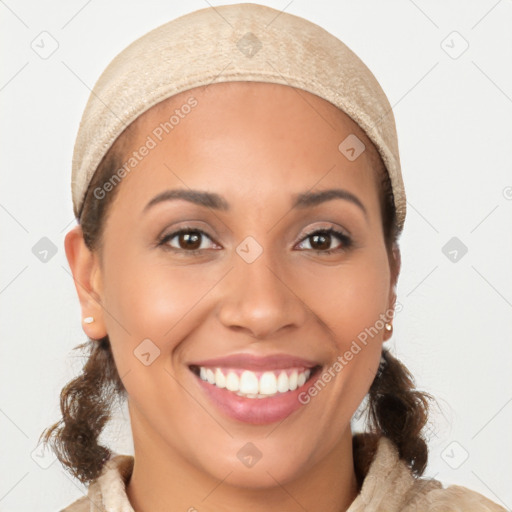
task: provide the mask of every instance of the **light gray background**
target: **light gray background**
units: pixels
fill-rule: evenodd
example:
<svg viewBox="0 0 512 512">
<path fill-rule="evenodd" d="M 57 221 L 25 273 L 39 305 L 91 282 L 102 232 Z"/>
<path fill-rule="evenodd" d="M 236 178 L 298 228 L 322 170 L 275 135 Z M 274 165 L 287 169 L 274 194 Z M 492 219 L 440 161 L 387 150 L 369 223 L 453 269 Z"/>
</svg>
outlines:
<svg viewBox="0 0 512 512">
<path fill-rule="evenodd" d="M 512 235 L 512 1 L 380 0 L 337 1 L 276 0 L 261 3 L 313 20 L 348 44 L 373 71 L 391 101 L 396 119 L 409 210 L 401 243 L 403 265 L 397 295 L 404 308 L 397 316 L 391 346 L 414 374 L 419 387 L 435 395 L 443 408 L 433 415 L 430 436 L 430 460 L 426 473 L 448 484 L 466 485 L 511 509 L 512 411 Z M 93 84 L 109 61 L 134 39 L 174 17 L 209 5 L 205 2 L 69 0 L 65 2 L 0 0 L 2 65 L 0 79 L 1 172 L 0 209 L 1 236 L 0 293 L 1 346 L 0 401 L 1 456 L 0 461 L 0 511 L 56 511 L 81 496 L 87 489 L 71 478 L 50 454 L 38 454 L 37 441 L 42 430 L 60 417 L 59 394 L 62 387 L 79 372 L 84 360 L 71 349 L 86 339 L 81 327 L 79 305 L 63 247 L 64 235 L 74 224 L 70 188 L 71 156 L 80 117 Z M 127 410 L 121 410 L 103 438 L 119 453 L 133 453 Z M 43 263 L 31 250 L 44 236 L 51 240 L 58 252 Z M 454 236 L 469 249 L 464 256 L 459 249 L 456 262 L 444 247 Z M 53 44 L 59 47 L 48 57 Z"/>
</svg>

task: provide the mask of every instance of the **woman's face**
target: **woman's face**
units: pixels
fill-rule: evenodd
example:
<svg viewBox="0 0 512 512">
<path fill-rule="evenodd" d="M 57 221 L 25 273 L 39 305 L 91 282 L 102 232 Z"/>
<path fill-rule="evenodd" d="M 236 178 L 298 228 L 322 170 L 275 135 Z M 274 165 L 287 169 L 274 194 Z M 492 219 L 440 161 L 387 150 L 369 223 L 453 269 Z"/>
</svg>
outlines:
<svg viewBox="0 0 512 512">
<path fill-rule="evenodd" d="M 383 237 L 377 181 L 370 156 L 370 143 L 355 123 L 329 103 L 309 93 L 280 85 L 244 82 L 216 84 L 182 93 L 149 110 L 137 120 L 124 160 L 132 159 L 108 214 L 94 284 L 103 307 L 94 313 L 96 338 L 108 333 L 119 374 L 127 391 L 135 448 L 149 457 L 179 459 L 220 480 L 230 472 L 230 482 L 253 488 L 294 480 L 328 457 L 341 457 L 351 438 L 350 419 L 368 390 L 378 366 L 384 336 L 382 317 L 393 307 L 394 285 Z M 333 189 L 343 192 L 322 197 L 317 194 Z M 367 146 L 358 157 L 361 149 L 355 136 Z M 332 228 L 342 235 L 321 233 Z"/>
</svg>

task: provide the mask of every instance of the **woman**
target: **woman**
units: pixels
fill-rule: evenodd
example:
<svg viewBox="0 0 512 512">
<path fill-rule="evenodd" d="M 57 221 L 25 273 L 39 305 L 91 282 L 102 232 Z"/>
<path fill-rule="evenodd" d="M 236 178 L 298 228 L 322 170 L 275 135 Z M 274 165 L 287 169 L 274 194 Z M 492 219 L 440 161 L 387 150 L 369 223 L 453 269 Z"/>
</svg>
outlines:
<svg viewBox="0 0 512 512">
<path fill-rule="evenodd" d="M 95 85 L 82 119 L 73 160 L 73 203 L 78 225 L 66 235 L 66 252 L 76 285 L 91 352 L 82 374 L 66 386 L 61 395 L 63 421 L 44 432 L 64 465 L 83 483 L 89 483 L 88 495 L 65 508 L 66 512 L 93 510 L 123 511 L 216 510 L 311 510 L 354 511 L 505 510 L 481 495 L 458 485 L 445 488 L 436 480 L 420 478 L 427 464 L 427 447 L 421 432 L 427 420 L 429 396 L 414 389 L 410 373 L 385 348 L 397 309 L 396 284 L 400 269 L 399 239 L 406 211 L 393 114 L 387 98 L 370 71 L 341 41 L 304 19 L 253 3 L 198 10 L 164 25 L 137 40 L 114 59 Z M 128 399 L 135 456 L 116 455 L 98 442 L 115 397 Z M 365 396 L 368 400 L 368 433 L 353 435 L 350 421 Z"/>
</svg>

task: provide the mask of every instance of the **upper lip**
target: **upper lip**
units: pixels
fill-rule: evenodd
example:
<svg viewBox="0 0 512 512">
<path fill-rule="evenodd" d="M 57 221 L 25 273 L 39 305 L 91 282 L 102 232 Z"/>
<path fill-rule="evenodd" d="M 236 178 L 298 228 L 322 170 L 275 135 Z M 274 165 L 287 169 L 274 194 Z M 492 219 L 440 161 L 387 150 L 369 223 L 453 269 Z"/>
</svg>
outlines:
<svg viewBox="0 0 512 512">
<path fill-rule="evenodd" d="M 291 368 L 312 368 L 320 365 L 320 363 L 287 354 L 277 354 L 265 356 L 259 356 L 248 354 L 233 354 L 227 356 L 192 362 L 189 366 L 217 367 L 236 368 L 252 370 L 271 370 Z"/>
</svg>

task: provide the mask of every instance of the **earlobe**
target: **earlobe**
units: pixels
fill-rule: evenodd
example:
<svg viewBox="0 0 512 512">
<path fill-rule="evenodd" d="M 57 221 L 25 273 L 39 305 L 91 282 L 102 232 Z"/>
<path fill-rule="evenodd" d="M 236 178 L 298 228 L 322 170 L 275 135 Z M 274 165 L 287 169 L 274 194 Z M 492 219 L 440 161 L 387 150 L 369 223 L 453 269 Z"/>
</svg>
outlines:
<svg viewBox="0 0 512 512">
<path fill-rule="evenodd" d="M 87 336 L 93 339 L 99 339 L 107 335 L 104 323 L 102 301 L 102 289 L 101 270 L 99 266 L 97 255 L 86 246 L 83 236 L 82 230 L 80 224 L 67 233 L 65 239 L 65 250 L 68 262 L 72 273 L 82 312 L 82 327 Z M 94 318 L 94 322 L 84 322 L 84 318 Z"/>
<path fill-rule="evenodd" d="M 383 338 L 383 341 L 387 341 L 391 338 L 393 331 L 393 322 L 395 310 L 396 298 L 396 293 L 392 290 L 390 298 L 389 306 L 386 312 L 386 320 Z"/>
</svg>

